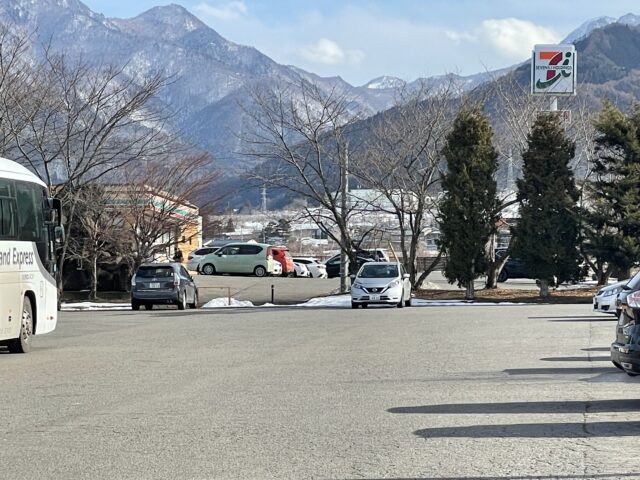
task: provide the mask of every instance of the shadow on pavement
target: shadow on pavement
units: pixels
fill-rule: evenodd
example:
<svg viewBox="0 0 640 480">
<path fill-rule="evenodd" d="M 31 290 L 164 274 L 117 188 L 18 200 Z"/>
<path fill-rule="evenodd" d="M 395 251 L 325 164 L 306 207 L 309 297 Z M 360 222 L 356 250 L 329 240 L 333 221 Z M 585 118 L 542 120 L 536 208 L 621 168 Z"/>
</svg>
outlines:
<svg viewBox="0 0 640 480">
<path fill-rule="evenodd" d="M 359 480 L 554 480 L 573 480 L 594 479 L 599 480 L 629 478 L 640 478 L 640 472 L 634 473 L 612 473 L 596 474 L 574 475 L 521 475 L 515 476 L 511 475 L 505 476 L 478 476 L 452 477 L 369 477 L 366 478 L 358 477 Z M 356 480 L 355 478 L 345 480 Z"/>
<path fill-rule="evenodd" d="M 586 362 L 607 361 L 611 360 L 610 356 L 593 356 L 591 357 L 551 357 L 541 358 L 542 361 L 565 362 Z"/>
<path fill-rule="evenodd" d="M 544 320 L 556 321 L 579 322 L 583 322 L 614 321 L 618 321 L 614 315 L 606 316 L 580 316 L 573 315 L 569 316 L 531 316 L 527 319 Z"/>
<path fill-rule="evenodd" d="M 505 374 L 516 376 L 517 375 L 543 375 L 564 374 L 571 375 L 588 374 L 609 373 L 618 371 L 613 367 L 580 367 L 576 368 L 531 368 L 509 369 L 502 370 Z"/>
<path fill-rule="evenodd" d="M 610 347 L 588 347 L 590 348 L 585 348 L 581 349 L 582 351 L 593 352 L 591 351 L 602 352 L 610 352 Z"/>
<path fill-rule="evenodd" d="M 536 414 L 559 413 L 571 413 L 640 412 L 640 399 L 617 399 L 615 400 L 573 401 L 516 402 L 493 403 L 442 404 L 391 408 L 386 411 L 395 414 Z"/>
<path fill-rule="evenodd" d="M 428 428 L 415 431 L 414 434 L 426 439 L 433 438 L 579 438 L 602 437 L 624 437 L 640 435 L 640 422 L 634 421 L 626 422 L 560 423 L 506 424 L 494 425 L 478 425 L 459 427 Z"/>
</svg>

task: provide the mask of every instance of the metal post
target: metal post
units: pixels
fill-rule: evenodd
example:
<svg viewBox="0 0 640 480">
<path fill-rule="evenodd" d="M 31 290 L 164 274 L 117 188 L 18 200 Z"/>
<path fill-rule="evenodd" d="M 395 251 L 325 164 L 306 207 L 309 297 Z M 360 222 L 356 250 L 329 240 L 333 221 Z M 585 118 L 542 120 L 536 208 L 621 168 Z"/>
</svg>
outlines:
<svg viewBox="0 0 640 480">
<path fill-rule="evenodd" d="M 271 286 L 271 303 L 274 304 L 275 304 L 275 291 L 273 283 Z"/>
<path fill-rule="evenodd" d="M 343 220 L 345 229 L 348 229 L 347 220 L 347 198 L 349 190 L 348 187 L 348 147 L 344 154 L 342 157 L 341 180 L 341 216 Z M 340 278 L 340 289 L 341 293 L 347 292 L 347 278 L 348 274 L 349 258 L 345 250 L 347 248 L 351 249 L 351 245 L 345 245 L 347 238 L 342 237 L 341 259 L 340 263 L 341 267 Z"/>
<path fill-rule="evenodd" d="M 558 111 L 558 100 L 557 96 L 553 96 L 551 97 L 550 106 L 550 111 L 554 112 Z"/>
<path fill-rule="evenodd" d="M 231 306 L 231 288 L 229 287 L 227 287 L 228 293 L 228 306 Z"/>
</svg>

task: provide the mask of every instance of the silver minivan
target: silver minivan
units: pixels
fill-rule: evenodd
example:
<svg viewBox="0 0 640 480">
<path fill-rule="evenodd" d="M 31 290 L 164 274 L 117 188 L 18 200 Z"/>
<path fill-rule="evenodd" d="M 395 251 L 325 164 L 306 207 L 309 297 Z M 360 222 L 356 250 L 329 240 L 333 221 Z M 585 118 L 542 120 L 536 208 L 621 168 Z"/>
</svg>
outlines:
<svg viewBox="0 0 640 480">
<path fill-rule="evenodd" d="M 231 243 L 224 246 L 217 251 L 202 258 L 198 266 L 198 270 L 205 275 L 211 275 L 227 273 L 232 274 L 253 274 L 259 277 L 263 277 L 269 275 L 273 272 L 273 259 L 271 246 L 266 244 L 247 242 L 245 243 Z"/>
</svg>

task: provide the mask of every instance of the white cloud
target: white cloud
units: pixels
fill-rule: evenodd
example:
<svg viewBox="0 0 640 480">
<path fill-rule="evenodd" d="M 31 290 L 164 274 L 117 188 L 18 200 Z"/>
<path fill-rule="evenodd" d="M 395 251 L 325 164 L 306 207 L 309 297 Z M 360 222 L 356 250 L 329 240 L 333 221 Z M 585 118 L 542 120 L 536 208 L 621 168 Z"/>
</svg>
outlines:
<svg viewBox="0 0 640 480">
<path fill-rule="evenodd" d="M 205 16 L 220 20 L 224 20 L 235 19 L 244 15 L 247 14 L 248 10 L 243 0 L 235 0 L 215 6 L 204 2 L 199 4 L 194 7 L 195 11 Z"/>
<path fill-rule="evenodd" d="M 481 32 L 493 46 L 499 49 L 499 52 L 502 56 L 511 58 L 515 60 L 520 60 L 529 56 L 532 49 L 535 44 L 556 43 L 560 40 L 560 36 L 556 32 L 549 28 L 537 25 L 529 21 L 512 18 L 505 18 L 503 19 L 494 19 L 484 20 L 481 24 Z"/>
<path fill-rule="evenodd" d="M 303 47 L 300 51 L 301 56 L 306 60 L 313 63 L 318 63 L 326 65 L 338 65 L 347 63 L 354 64 L 360 63 L 364 58 L 364 53 L 359 50 L 352 50 L 346 51 L 339 46 L 335 41 L 326 38 L 322 38 L 314 44 Z"/>
<path fill-rule="evenodd" d="M 477 36 L 471 33 L 465 32 L 461 32 L 450 30 L 446 30 L 444 33 L 446 37 L 453 41 L 455 44 L 459 44 L 463 42 L 472 42 L 477 41 Z"/>
</svg>

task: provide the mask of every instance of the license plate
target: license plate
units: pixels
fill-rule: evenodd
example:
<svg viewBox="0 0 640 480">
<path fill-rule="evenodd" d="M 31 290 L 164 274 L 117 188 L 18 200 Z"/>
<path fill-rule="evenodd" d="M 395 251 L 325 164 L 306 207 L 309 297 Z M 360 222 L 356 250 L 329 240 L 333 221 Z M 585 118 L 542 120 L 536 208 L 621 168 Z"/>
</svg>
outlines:
<svg viewBox="0 0 640 480">
<path fill-rule="evenodd" d="M 369 296 L 370 300 L 375 301 L 381 300 L 380 299 L 380 295 L 371 295 Z"/>
<path fill-rule="evenodd" d="M 160 288 L 160 284 L 159 282 L 149 283 L 149 288 L 154 289 L 158 289 Z"/>
</svg>

